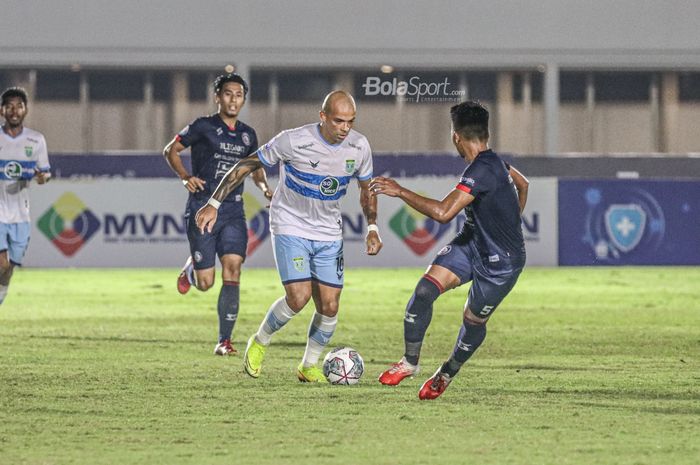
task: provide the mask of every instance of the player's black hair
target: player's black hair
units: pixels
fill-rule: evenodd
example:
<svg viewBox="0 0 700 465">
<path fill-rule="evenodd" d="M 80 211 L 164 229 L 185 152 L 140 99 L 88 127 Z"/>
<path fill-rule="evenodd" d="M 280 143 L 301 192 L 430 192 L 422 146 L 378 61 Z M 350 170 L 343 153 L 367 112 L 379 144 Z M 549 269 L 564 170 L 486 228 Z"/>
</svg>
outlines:
<svg viewBox="0 0 700 465">
<path fill-rule="evenodd" d="M 0 106 L 4 106 L 9 99 L 17 97 L 21 99 L 26 107 L 28 100 L 27 93 L 24 88 L 20 87 L 9 87 L 2 93 Z"/>
<path fill-rule="evenodd" d="M 235 73 L 229 73 L 220 75 L 214 80 L 213 84 L 214 92 L 218 95 L 225 83 L 232 82 L 238 83 L 242 85 L 244 92 L 244 97 L 247 96 L 248 90 L 248 85 L 244 79 L 239 75 Z"/>
<path fill-rule="evenodd" d="M 488 127 L 489 119 L 489 112 L 483 105 L 476 101 L 465 101 L 451 107 L 450 111 L 453 128 L 453 130 L 466 139 L 485 141 L 489 139 L 489 131 Z"/>
</svg>

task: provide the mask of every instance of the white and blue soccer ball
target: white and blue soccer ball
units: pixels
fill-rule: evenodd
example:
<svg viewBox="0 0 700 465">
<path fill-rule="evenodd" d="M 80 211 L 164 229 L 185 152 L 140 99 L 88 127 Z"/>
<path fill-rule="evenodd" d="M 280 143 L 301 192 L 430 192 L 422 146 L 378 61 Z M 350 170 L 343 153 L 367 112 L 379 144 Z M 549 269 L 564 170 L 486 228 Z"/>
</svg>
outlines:
<svg viewBox="0 0 700 465">
<path fill-rule="evenodd" d="M 339 347 L 330 351 L 325 357 L 323 363 L 323 372 L 330 384 L 338 385 L 353 385 L 358 383 L 364 371 L 364 363 L 362 358 L 358 352 L 354 349 L 349 347 Z"/>
</svg>

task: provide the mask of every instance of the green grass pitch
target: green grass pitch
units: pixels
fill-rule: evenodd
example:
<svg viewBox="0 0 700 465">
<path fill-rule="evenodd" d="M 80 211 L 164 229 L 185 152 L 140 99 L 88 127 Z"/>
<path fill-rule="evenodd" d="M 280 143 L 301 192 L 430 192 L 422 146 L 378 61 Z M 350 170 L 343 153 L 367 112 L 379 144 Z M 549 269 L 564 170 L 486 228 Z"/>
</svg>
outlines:
<svg viewBox="0 0 700 465">
<path fill-rule="evenodd" d="M 254 380 L 242 372 L 242 357 L 214 357 L 217 290 L 180 296 L 175 289 L 176 270 L 17 270 L 6 301 L 0 308 L 0 465 L 44 464 L 430 464 L 693 464 L 700 461 L 700 268 L 529 268 L 491 320 L 485 343 L 439 400 L 424 403 L 416 397 L 421 384 L 449 354 L 459 328 L 467 287 L 449 292 L 438 300 L 423 350 L 421 375 L 395 388 L 381 386 L 376 380 L 379 373 L 402 355 L 403 310 L 422 269 L 348 269 L 339 322 L 332 345 L 351 345 L 364 357 L 367 370 L 359 386 L 309 386 L 296 381 L 295 369 L 304 351 L 305 336 L 312 309 L 308 307 L 272 340 L 260 379 Z M 235 331 L 235 345 L 242 351 L 248 336 L 255 331 L 269 304 L 283 292 L 274 270 L 245 269 L 242 281 L 242 308 Z"/>
</svg>

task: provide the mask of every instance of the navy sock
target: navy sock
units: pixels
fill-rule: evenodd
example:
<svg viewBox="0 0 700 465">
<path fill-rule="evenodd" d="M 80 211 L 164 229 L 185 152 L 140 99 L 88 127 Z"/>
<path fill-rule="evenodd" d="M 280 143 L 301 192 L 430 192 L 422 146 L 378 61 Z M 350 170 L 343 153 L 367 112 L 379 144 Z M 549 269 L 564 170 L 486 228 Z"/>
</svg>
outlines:
<svg viewBox="0 0 700 465">
<path fill-rule="evenodd" d="M 437 282 L 425 276 L 420 279 L 412 296 L 407 306 L 404 321 L 405 357 L 407 362 L 413 365 L 417 365 L 423 340 L 432 317 L 433 303 L 440 295 L 441 289 Z"/>
<path fill-rule="evenodd" d="M 474 325 L 468 323 L 464 321 L 459 333 L 452 355 L 448 361 L 443 366 L 441 370 L 451 376 L 455 376 L 461 367 L 474 353 L 482 343 L 486 336 L 486 324 Z"/>
<path fill-rule="evenodd" d="M 231 339 L 231 335 L 236 321 L 239 309 L 239 283 L 236 281 L 224 281 L 219 294 L 217 309 L 219 317 L 219 342 L 227 339 Z"/>
</svg>

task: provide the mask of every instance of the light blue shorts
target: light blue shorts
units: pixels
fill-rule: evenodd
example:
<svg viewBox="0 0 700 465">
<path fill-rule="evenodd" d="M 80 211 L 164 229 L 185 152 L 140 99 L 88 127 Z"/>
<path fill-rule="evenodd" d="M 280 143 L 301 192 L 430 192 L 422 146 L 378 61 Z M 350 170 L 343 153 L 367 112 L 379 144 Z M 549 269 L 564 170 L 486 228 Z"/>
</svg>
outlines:
<svg viewBox="0 0 700 465">
<path fill-rule="evenodd" d="M 324 285 L 337 288 L 343 288 L 344 277 L 343 240 L 331 241 L 316 241 L 290 235 L 272 235 L 273 250 L 277 267 L 283 285 L 291 283 L 314 280 Z"/>
<path fill-rule="evenodd" d="M 11 262 L 17 265 L 21 265 L 24 256 L 27 248 L 30 236 L 30 222 L 23 222 L 21 223 L 0 223 L 0 251 L 8 251 L 8 257 Z"/>
</svg>

